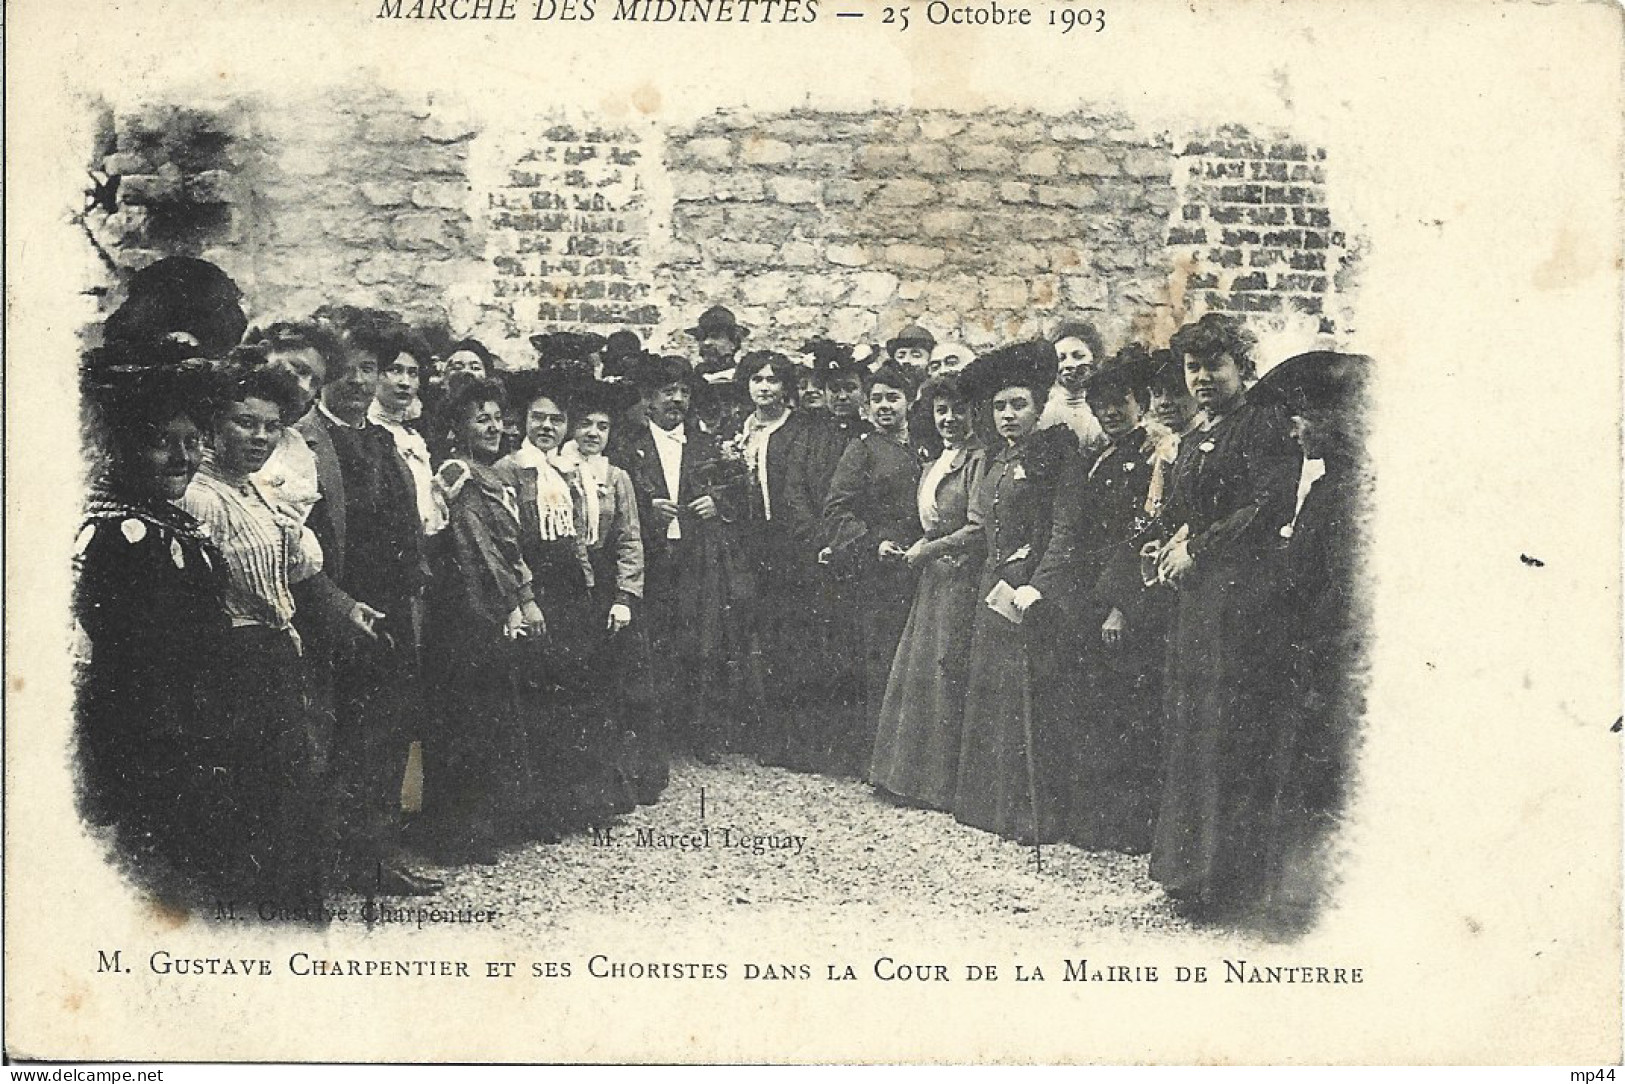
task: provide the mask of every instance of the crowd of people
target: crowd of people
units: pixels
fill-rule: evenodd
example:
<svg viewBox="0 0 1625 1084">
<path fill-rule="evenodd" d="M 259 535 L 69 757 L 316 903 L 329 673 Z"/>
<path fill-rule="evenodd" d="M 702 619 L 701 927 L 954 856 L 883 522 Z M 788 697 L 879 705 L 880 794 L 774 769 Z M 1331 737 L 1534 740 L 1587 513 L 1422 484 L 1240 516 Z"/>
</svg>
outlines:
<svg viewBox="0 0 1625 1084">
<path fill-rule="evenodd" d="M 138 272 L 82 365 L 90 446 L 99 465 L 75 554 L 83 661 L 77 726 L 82 806 L 144 885 L 185 906 L 244 898 L 312 912 L 330 894 L 429 895 L 444 886 L 428 869 L 497 861 L 504 850 L 599 826 L 662 794 L 673 757 L 748 756 L 768 765 L 866 780 L 882 802 L 936 810 L 1010 840 L 1149 855 L 1151 875 L 1192 916 L 1301 923 L 1313 909 L 1327 837 L 1340 812 L 1360 697 L 1359 525 L 1368 479 L 1361 418 L 1368 359 L 1329 352 L 1289 358 L 1255 382 L 1256 342 L 1241 321 L 1213 314 L 1181 327 L 1165 350 L 1131 342 L 1112 353 L 1087 322 L 976 354 L 913 324 L 874 347 L 819 339 L 784 351 L 746 347 L 765 336 L 717 305 L 682 334 L 684 353 L 650 353 L 632 332 L 537 334 L 534 365 L 505 365 L 473 338 L 437 346 L 397 314 L 342 304 L 250 328 L 236 285 L 212 264 L 177 256 Z"/>
</svg>

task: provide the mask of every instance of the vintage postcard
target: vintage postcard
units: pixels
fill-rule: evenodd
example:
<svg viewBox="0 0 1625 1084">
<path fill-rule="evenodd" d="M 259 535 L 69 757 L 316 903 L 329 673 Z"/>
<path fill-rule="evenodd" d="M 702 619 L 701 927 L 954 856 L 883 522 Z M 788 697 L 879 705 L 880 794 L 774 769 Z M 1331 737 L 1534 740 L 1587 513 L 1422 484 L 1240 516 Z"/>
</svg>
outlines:
<svg viewBox="0 0 1625 1084">
<path fill-rule="evenodd" d="M 601 1063 L 1617 1064 L 1621 1056 L 1621 10 L 1606 3 L 1178 3 L 1152 0 L 292 0 L 9 5 L 6 81 L 5 1055 L 25 1060 Z"/>
</svg>

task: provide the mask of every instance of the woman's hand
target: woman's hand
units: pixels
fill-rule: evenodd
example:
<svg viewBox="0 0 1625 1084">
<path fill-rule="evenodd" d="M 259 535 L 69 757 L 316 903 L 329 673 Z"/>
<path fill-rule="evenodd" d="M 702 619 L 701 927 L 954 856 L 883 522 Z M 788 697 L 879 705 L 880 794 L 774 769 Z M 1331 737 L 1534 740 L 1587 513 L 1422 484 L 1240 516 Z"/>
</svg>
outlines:
<svg viewBox="0 0 1625 1084">
<path fill-rule="evenodd" d="M 1029 584 L 1015 588 L 1011 602 L 1019 612 L 1025 614 L 1035 602 L 1039 601 L 1043 596 L 1038 589 Z"/>
<path fill-rule="evenodd" d="M 921 538 L 913 543 L 902 555 L 903 559 L 909 568 L 916 568 L 926 560 L 925 539 Z"/>
<path fill-rule="evenodd" d="M 529 635 L 540 636 L 545 635 L 547 630 L 545 616 L 535 601 L 523 602 L 520 608 L 522 625 L 527 631 Z"/>
<path fill-rule="evenodd" d="M 381 636 L 376 628 L 376 623 L 385 619 L 385 614 L 362 602 L 356 602 L 348 614 L 348 620 L 351 626 L 367 638 L 377 642 Z"/>
<path fill-rule="evenodd" d="M 523 606 L 517 606 L 508 614 L 504 624 L 503 633 L 504 637 L 511 640 L 523 636 L 526 625 Z"/>
<path fill-rule="evenodd" d="M 1188 551 L 1188 541 L 1179 537 L 1162 550 L 1158 559 L 1158 576 L 1161 581 L 1177 583 L 1193 564 L 1193 560 Z"/>
<path fill-rule="evenodd" d="M 688 510 L 702 520 L 709 520 L 714 518 L 719 514 L 715 499 L 708 495 L 696 498 L 688 504 Z"/>
<path fill-rule="evenodd" d="M 619 632 L 630 624 L 632 620 L 632 614 L 629 606 L 623 603 L 616 603 L 609 609 L 607 628 L 610 634 L 613 635 Z"/>
<path fill-rule="evenodd" d="M 1119 608 L 1114 607 L 1101 626 L 1102 642 L 1114 647 L 1120 644 L 1122 635 L 1126 628 L 1126 620 L 1122 612 Z"/>
<path fill-rule="evenodd" d="M 661 525 L 664 526 L 679 515 L 679 507 L 676 501 L 664 498 L 652 498 L 651 506 L 655 513 L 660 517 Z"/>
<path fill-rule="evenodd" d="M 877 549 L 878 558 L 883 561 L 906 557 L 906 550 L 893 540 L 887 539 L 880 542 Z"/>
</svg>

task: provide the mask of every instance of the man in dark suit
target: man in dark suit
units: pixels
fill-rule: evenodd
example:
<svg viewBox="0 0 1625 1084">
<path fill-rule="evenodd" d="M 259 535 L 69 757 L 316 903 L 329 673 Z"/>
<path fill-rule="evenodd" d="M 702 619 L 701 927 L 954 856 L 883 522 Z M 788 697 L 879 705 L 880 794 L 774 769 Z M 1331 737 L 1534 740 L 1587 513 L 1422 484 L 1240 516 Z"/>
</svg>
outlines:
<svg viewBox="0 0 1625 1084">
<path fill-rule="evenodd" d="M 651 715 L 663 729 L 665 741 L 710 764 L 728 737 L 732 719 L 730 659 L 737 659 L 736 626 L 728 614 L 734 588 L 728 523 L 733 517 L 735 480 L 716 441 L 688 421 L 695 376 L 686 358 L 646 356 L 631 374 L 641 393 L 647 423 L 631 429 L 620 443 L 614 460 L 629 473 L 637 499 L 645 553 L 645 619 L 653 655 Z"/>
<path fill-rule="evenodd" d="M 372 638 L 317 633 L 312 651 L 334 727 L 331 773 L 338 826 L 339 880 L 355 890 L 394 894 L 422 894 L 438 890 L 440 882 L 406 871 L 400 857 L 400 793 L 410 742 L 409 721 L 418 717 L 422 701 L 413 608 L 425 580 L 422 529 L 412 480 L 388 433 L 367 418 L 381 368 L 393 361 L 409 341 L 405 325 L 388 313 L 338 306 L 318 314 L 334 339 L 319 402 L 297 425 L 316 458 L 320 497 L 308 520 L 323 548 L 325 577 L 372 615 Z"/>
</svg>

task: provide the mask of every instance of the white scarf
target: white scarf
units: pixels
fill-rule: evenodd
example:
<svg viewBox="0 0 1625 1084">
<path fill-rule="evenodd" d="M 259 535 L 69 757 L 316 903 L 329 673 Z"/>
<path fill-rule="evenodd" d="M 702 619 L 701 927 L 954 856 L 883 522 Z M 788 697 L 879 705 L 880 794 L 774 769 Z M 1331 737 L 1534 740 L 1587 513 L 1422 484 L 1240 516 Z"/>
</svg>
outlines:
<svg viewBox="0 0 1625 1084">
<path fill-rule="evenodd" d="M 765 519 L 772 520 L 772 514 L 767 471 L 767 455 L 770 438 L 788 419 L 790 412 L 786 411 L 772 422 L 762 422 L 754 412 L 746 417 L 741 434 L 744 454 L 751 464 L 757 477 L 763 501 Z"/>
<path fill-rule="evenodd" d="M 537 502 L 541 539 L 548 540 L 571 537 L 576 534 L 573 499 L 569 482 L 558 466 L 555 457 L 541 452 L 527 438 L 512 454 L 513 461 L 520 467 L 535 470 L 537 480 Z"/>
<path fill-rule="evenodd" d="M 922 528 L 928 533 L 937 527 L 940 518 L 936 492 L 949 472 L 955 459 L 963 449 L 945 447 L 941 454 L 927 470 L 921 481 L 918 493 L 918 507 Z"/>
<path fill-rule="evenodd" d="M 601 491 L 608 487 L 610 462 L 602 454 L 587 456 L 582 453 L 575 441 L 565 442 L 551 458 L 556 467 L 565 475 L 575 474 L 579 477 L 585 505 L 585 541 L 589 548 L 596 547 L 600 541 Z"/>
</svg>

